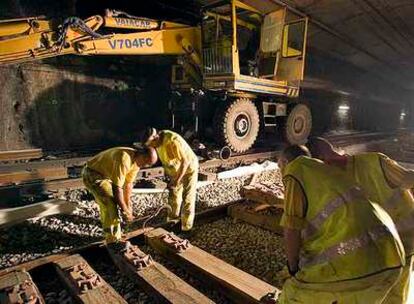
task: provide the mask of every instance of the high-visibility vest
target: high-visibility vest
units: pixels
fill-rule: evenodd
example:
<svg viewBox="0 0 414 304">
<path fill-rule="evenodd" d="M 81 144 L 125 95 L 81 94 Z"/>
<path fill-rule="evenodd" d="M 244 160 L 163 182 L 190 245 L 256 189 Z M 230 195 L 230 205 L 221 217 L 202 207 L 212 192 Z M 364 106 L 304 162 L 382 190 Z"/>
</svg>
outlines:
<svg viewBox="0 0 414 304">
<path fill-rule="evenodd" d="M 414 254 L 414 199 L 412 193 L 407 189 L 391 188 L 387 181 L 381 166 L 381 161 L 380 156 L 383 154 L 371 152 L 373 153 L 364 153 L 359 155 L 353 156 L 353 166 L 348 167 L 355 180 L 367 194 L 370 200 L 377 202 L 386 210 L 394 221 L 398 232 L 405 248 L 406 255 L 410 256 Z"/>
<path fill-rule="evenodd" d="M 177 172 L 181 165 L 181 159 L 177 158 L 177 156 L 173 154 L 170 147 L 169 149 L 169 145 L 173 143 L 180 149 L 180 153 L 186 156 L 188 161 L 190 162 L 189 167 L 187 170 L 188 173 L 193 172 L 198 169 L 198 161 L 197 157 L 191 148 L 183 138 L 178 134 L 174 132 L 167 130 L 162 130 L 160 135 L 162 140 L 161 145 L 156 148 L 158 156 L 162 164 L 166 174 L 172 177 L 176 176 Z"/>
<path fill-rule="evenodd" d="M 284 171 L 284 176 L 291 176 L 300 183 L 307 200 L 307 208 L 305 218 L 306 224 L 301 233 L 302 237 L 302 243 L 300 255 L 299 272 L 294 276 L 301 281 L 315 283 L 334 282 L 358 278 L 390 268 L 399 267 L 405 263 L 405 257 L 404 250 L 392 220 L 384 210 L 378 205 L 369 201 L 355 182 L 339 169 L 312 158 L 301 156 L 287 165 Z"/>
</svg>

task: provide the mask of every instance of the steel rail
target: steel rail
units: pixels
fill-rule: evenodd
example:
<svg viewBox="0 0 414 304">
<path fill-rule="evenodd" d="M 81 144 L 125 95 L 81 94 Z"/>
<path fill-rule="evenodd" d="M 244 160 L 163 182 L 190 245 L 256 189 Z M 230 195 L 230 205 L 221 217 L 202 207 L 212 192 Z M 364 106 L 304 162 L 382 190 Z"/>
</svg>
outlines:
<svg viewBox="0 0 414 304">
<path fill-rule="evenodd" d="M 48 191 L 55 192 L 83 188 L 82 178 L 68 178 L 60 179 L 51 177 L 50 180 L 27 180 L 23 183 L 13 184 L 7 185 L 0 187 L 0 194 L 5 193 L 24 191 L 30 193 L 42 191 Z M 39 161 L 24 163 L 10 164 L 0 165 L 0 173 L 8 173 L 12 174 L 17 171 L 34 171 L 52 167 L 57 169 L 63 167 L 67 169 L 71 167 L 82 167 L 90 157 L 79 157 L 77 158 Z M 200 170 L 222 167 L 228 167 L 234 165 L 244 165 L 271 159 L 276 160 L 280 153 L 280 149 L 271 151 L 255 152 L 247 154 L 235 155 L 226 160 L 217 159 L 203 160 L 200 163 Z M 358 143 L 365 141 L 371 141 L 388 138 L 396 134 L 392 133 L 383 133 L 378 132 L 374 133 L 356 133 L 336 135 L 331 135 L 325 136 L 334 144 L 341 147 Z M 140 170 L 136 179 L 150 179 L 164 176 L 164 171 L 162 167 L 154 167 Z"/>
<path fill-rule="evenodd" d="M 56 179 L 47 181 L 41 180 L 35 180 L 30 182 L 22 183 L 16 185 L 14 184 L 0 187 L 0 194 L 4 191 L 18 191 L 31 192 L 40 190 L 43 191 L 51 191 L 53 192 L 61 190 L 63 191 L 83 188 L 83 183 L 81 178 L 66 178 L 64 179 Z M 276 159 L 280 151 L 271 151 L 269 152 L 263 152 L 240 155 L 233 156 L 226 160 L 214 159 L 201 162 L 199 167 L 202 169 L 213 168 L 223 166 L 229 166 L 233 164 L 247 164 L 268 159 Z M 139 171 L 137 179 L 143 179 L 141 178 L 149 179 L 164 176 L 164 171 L 162 167 L 155 167 L 153 168 L 143 169 Z M 83 159 L 68 160 L 64 160 L 65 164 L 75 164 L 82 167 L 88 158 L 81 158 Z M 36 168 L 44 168 L 44 165 L 37 164 Z M 53 161 L 53 165 L 59 166 L 57 161 Z M 8 166 L 8 170 L 12 169 Z"/>
</svg>

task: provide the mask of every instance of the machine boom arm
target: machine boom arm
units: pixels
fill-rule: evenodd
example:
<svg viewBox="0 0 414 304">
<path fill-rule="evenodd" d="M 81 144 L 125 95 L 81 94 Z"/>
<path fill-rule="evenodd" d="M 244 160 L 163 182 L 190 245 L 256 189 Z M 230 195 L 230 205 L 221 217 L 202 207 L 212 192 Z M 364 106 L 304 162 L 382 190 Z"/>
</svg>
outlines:
<svg viewBox="0 0 414 304">
<path fill-rule="evenodd" d="M 69 54 L 84 55 L 186 55 L 197 68 L 200 64 L 199 52 L 200 46 L 200 32 L 199 28 L 171 22 L 158 21 L 150 19 L 134 17 L 122 12 L 107 10 L 104 17 L 97 15 L 84 20 L 74 17 L 66 19 L 64 23 L 56 28 L 52 26 L 53 22 L 34 18 L 7 20 L 0 23 L 0 64 L 17 63 Z M 101 34 L 96 31 L 102 27 L 118 29 L 117 28 L 130 29 L 131 33 L 123 33 Z"/>
</svg>

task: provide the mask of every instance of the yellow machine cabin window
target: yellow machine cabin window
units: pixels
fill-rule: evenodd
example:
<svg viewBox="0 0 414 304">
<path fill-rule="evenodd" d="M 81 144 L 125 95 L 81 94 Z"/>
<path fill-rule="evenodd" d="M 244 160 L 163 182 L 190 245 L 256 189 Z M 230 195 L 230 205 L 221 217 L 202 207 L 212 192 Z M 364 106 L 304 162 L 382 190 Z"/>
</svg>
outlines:
<svg viewBox="0 0 414 304">
<path fill-rule="evenodd" d="M 263 78 L 273 78 L 277 73 L 277 68 L 280 56 L 281 50 L 281 44 L 283 32 L 285 21 L 286 9 L 284 8 L 270 13 L 265 16 L 261 31 L 260 52 L 259 63 L 258 61 L 259 69 L 259 76 Z"/>
<path fill-rule="evenodd" d="M 301 21 L 285 25 L 284 29 L 283 40 L 282 57 L 290 57 L 301 56 L 303 51 L 304 40 L 305 22 Z"/>
<path fill-rule="evenodd" d="M 204 68 L 203 70 L 205 74 L 225 74 L 232 73 L 233 69 L 232 56 L 232 50 L 233 30 L 230 16 L 221 15 L 226 12 L 230 15 L 231 9 L 231 5 L 227 5 L 216 9 L 219 11 L 212 11 L 205 14 L 202 25 L 203 49 L 203 62 Z"/>
</svg>

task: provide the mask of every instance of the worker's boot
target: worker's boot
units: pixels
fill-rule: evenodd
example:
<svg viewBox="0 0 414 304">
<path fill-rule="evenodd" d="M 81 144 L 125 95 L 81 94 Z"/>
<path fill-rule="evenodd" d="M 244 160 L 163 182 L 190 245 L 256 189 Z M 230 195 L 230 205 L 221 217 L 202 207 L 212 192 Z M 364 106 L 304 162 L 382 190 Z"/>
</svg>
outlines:
<svg viewBox="0 0 414 304">
<path fill-rule="evenodd" d="M 173 229 L 177 228 L 177 225 L 180 221 L 180 219 L 170 219 L 168 216 L 167 219 L 167 229 Z"/>
<path fill-rule="evenodd" d="M 178 235 L 179 237 L 183 239 L 187 239 L 191 238 L 194 234 L 194 230 L 192 229 L 188 230 L 182 230 Z"/>
<path fill-rule="evenodd" d="M 115 242 L 107 243 L 107 247 L 116 252 L 121 252 L 125 250 L 128 246 L 132 246 L 131 245 L 129 241 L 117 241 Z"/>
</svg>

